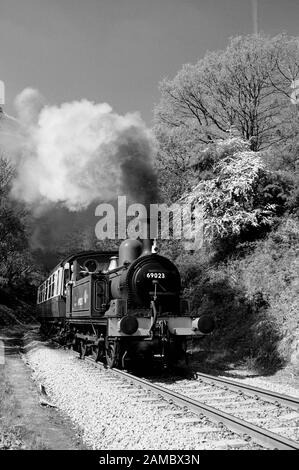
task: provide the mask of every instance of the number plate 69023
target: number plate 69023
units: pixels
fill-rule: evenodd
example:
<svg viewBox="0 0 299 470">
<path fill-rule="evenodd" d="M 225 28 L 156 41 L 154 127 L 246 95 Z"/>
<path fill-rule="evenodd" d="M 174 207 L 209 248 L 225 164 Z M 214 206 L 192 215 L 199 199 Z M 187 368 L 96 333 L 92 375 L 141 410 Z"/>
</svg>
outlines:
<svg viewBox="0 0 299 470">
<path fill-rule="evenodd" d="M 149 272 L 151 273 L 147 273 L 146 276 L 149 279 L 164 279 L 166 277 L 165 274 L 166 273 L 156 272 Z"/>
</svg>

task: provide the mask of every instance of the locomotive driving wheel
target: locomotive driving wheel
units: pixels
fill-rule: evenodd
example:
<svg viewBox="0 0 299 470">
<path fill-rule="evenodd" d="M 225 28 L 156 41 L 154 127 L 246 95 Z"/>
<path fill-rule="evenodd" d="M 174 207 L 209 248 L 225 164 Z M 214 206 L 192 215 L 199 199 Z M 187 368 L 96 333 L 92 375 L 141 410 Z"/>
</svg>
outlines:
<svg viewBox="0 0 299 470">
<path fill-rule="evenodd" d="M 106 361 L 108 368 L 110 368 L 117 367 L 119 362 L 120 352 L 120 347 L 119 342 L 115 339 L 107 339 L 106 344 Z"/>
</svg>

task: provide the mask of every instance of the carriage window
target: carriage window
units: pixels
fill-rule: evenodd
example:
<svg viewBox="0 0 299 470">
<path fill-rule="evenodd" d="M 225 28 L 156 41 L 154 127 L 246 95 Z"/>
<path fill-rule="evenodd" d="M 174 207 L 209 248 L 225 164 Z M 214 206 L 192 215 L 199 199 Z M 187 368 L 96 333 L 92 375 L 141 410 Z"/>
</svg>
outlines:
<svg viewBox="0 0 299 470">
<path fill-rule="evenodd" d="M 62 280 L 64 283 L 68 282 L 70 273 L 69 266 L 68 262 L 65 266 L 66 269 L 60 268 L 47 279 L 44 282 L 38 289 L 37 298 L 37 302 L 40 303 L 44 302 L 54 297 L 62 294 Z M 64 280 L 63 278 L 64 275 Z"/>
<path fill-rule="evenodd" d="M 61 293 L 61 284 L 62 274 L 62 270 L 60 269 L 57 274 L 57 295 L 60 295 Z"/>
<path fill-rule="evenodd" d="M 58 273 L 57 271 L 54 275 L 54 291 L 53 295 L 55 296 L 58 295 Z"/>
<path fill-rule="evenodd" d="M 54 277 L 52 274 L 50 281 L 50 297 L 53 297 L 54 291 Z"/>
</svg>

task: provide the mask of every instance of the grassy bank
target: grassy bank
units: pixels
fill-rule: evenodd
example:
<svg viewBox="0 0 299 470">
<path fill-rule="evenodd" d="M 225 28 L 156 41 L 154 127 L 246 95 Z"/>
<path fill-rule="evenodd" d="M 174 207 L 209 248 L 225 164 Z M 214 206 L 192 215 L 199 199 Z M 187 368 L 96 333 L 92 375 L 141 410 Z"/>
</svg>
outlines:
<svg viewBox="0 0 299 470">
<path fill-rule="evenodd" d="M 213 257 L 208 257 L 201 253 L 190 255 L 183 254 L 177 260 L 183 276 L 186 296 L 191 299 L 194 311 L 198 310 L 203 313 L 212 313 L 216 319 L 217 327 L 213 335 L 201 344 L 209 350 L 218 352 L 207 357 L 214 358 L 215 365 L 232 363 L 249 367 L 263 373 L 270 373 L 284 366 L 288 365 L 298 370 L 299 360 L 299 222 L 295 219 L 286 219 L 264 239 L 235 247 L 234 251 L 220 261 Z"/>
<path fill-rule="evenodd" d="M 22 415 L 19 410 L 18 402 L 15 395 L 14 391 L 4 372 L 4 374 L 0 374 L 0 450 L 28 450 L 32 449 L 41 450 L 46 448 L 43 443 L 38 434 L 31 433 L 30 437 L 28 436 L 27 427 L 28 424 L 26 416 Z"/>
<path fill-rule="evenodd" d="M 12 385 L 12 377 L 10 363 L 11 351 L 5 355 L 5 360 L 4 364 L 0 364 L 0 450 L 39 449 L 44 449 L 44 446 L 38 434 L 39 433 L 28 433 L 28 418 L 22 412 L 17 394 L 16 384 Z M 18 325 L 11 327 L 7 327 L 1 330 L 1 337 L 11 339 L 16 338 L 17 343 L 24 333 L 24 329 Z"/>
<path fill-rule="evenodd" d="M 26 448 L 22 439 L 22 434 L 20 428 L 16 427 L 15 424 L 17 416 L 15 416 L 16 404 L 14 397 L 12 393 L 12 389 L 10 385 L 6 379 L 4 374 L 1 372 L 0 379 L 0 450 L 6 450 L 19 449 Z M 5 366 L 0 366 L 2 368 Z"/>
<path fill-rule="evenodd" d="M 39 436 L 32 434 L 29 439 L 26 430 L 26 418 L 19 413 L 17 401 L 15 397 L 13 389 L 3 373 L 0 377 L 0 450 L 30 450 L 32 449 L 41 450 L 45 448 Z"/>
<path fill-rule="evenodd" d="M 30 323 L 36 323 L 36 308 L 33 302 L 28 300 L 22 296 L 17 288 L 1 287 L 0 285 L 0 327 L 8 327 L 11 325 L 17 325 L 21 326 Z"/>
</svg>

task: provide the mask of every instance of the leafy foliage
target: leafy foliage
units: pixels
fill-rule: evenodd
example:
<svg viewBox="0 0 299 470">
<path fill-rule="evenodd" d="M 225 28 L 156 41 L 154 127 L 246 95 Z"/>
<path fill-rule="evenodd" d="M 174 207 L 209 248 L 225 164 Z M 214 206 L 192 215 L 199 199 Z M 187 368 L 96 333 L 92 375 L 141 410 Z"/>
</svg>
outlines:
<svg viewBox="0 0 299 470">
<path fill-rule="evenodd" d="M 273 224 L 279 207 L 284 204 L 284 192 L 281 184 L 266 167 L 261 154 L 249 150 L 249 143 L 236 138 L 232 138 L 218 143 L 216 147 L 218 162 L 214 165 L 212 178 L 200 181 L 191 191 L 181 199 L 185 204 L 201 206 L 204 228 L 204 240 L 208 243 L 214 243 L 218 239 L 243 234 L 253 229 L 267 229 Z"/>
<path fill-rule="evenodd" d="M 25 247 L 26 243 L 24 226 L 23 221 L 23 217 L 24 215 L 21 210 L 14 205 L 9 199 L 10 182 L 13 175 L 13 171 L 10 165 L 2 158 L 0 161 L 0 259 L 5 259 L 5 258 L 9 252 L 15 249 L 21 249 Z"/>
<path fill-rule="evenodd" d="M 27 223 L 27 213 L 21 205 L 16 202 L 11 200 L 9 196 L 11 180 L 15 171 L 3 157 L 0 161 L 0 284 L 3 285 L 27 286 L 39 276 L 33 263 L 28 244 Z"/>
</svg>

